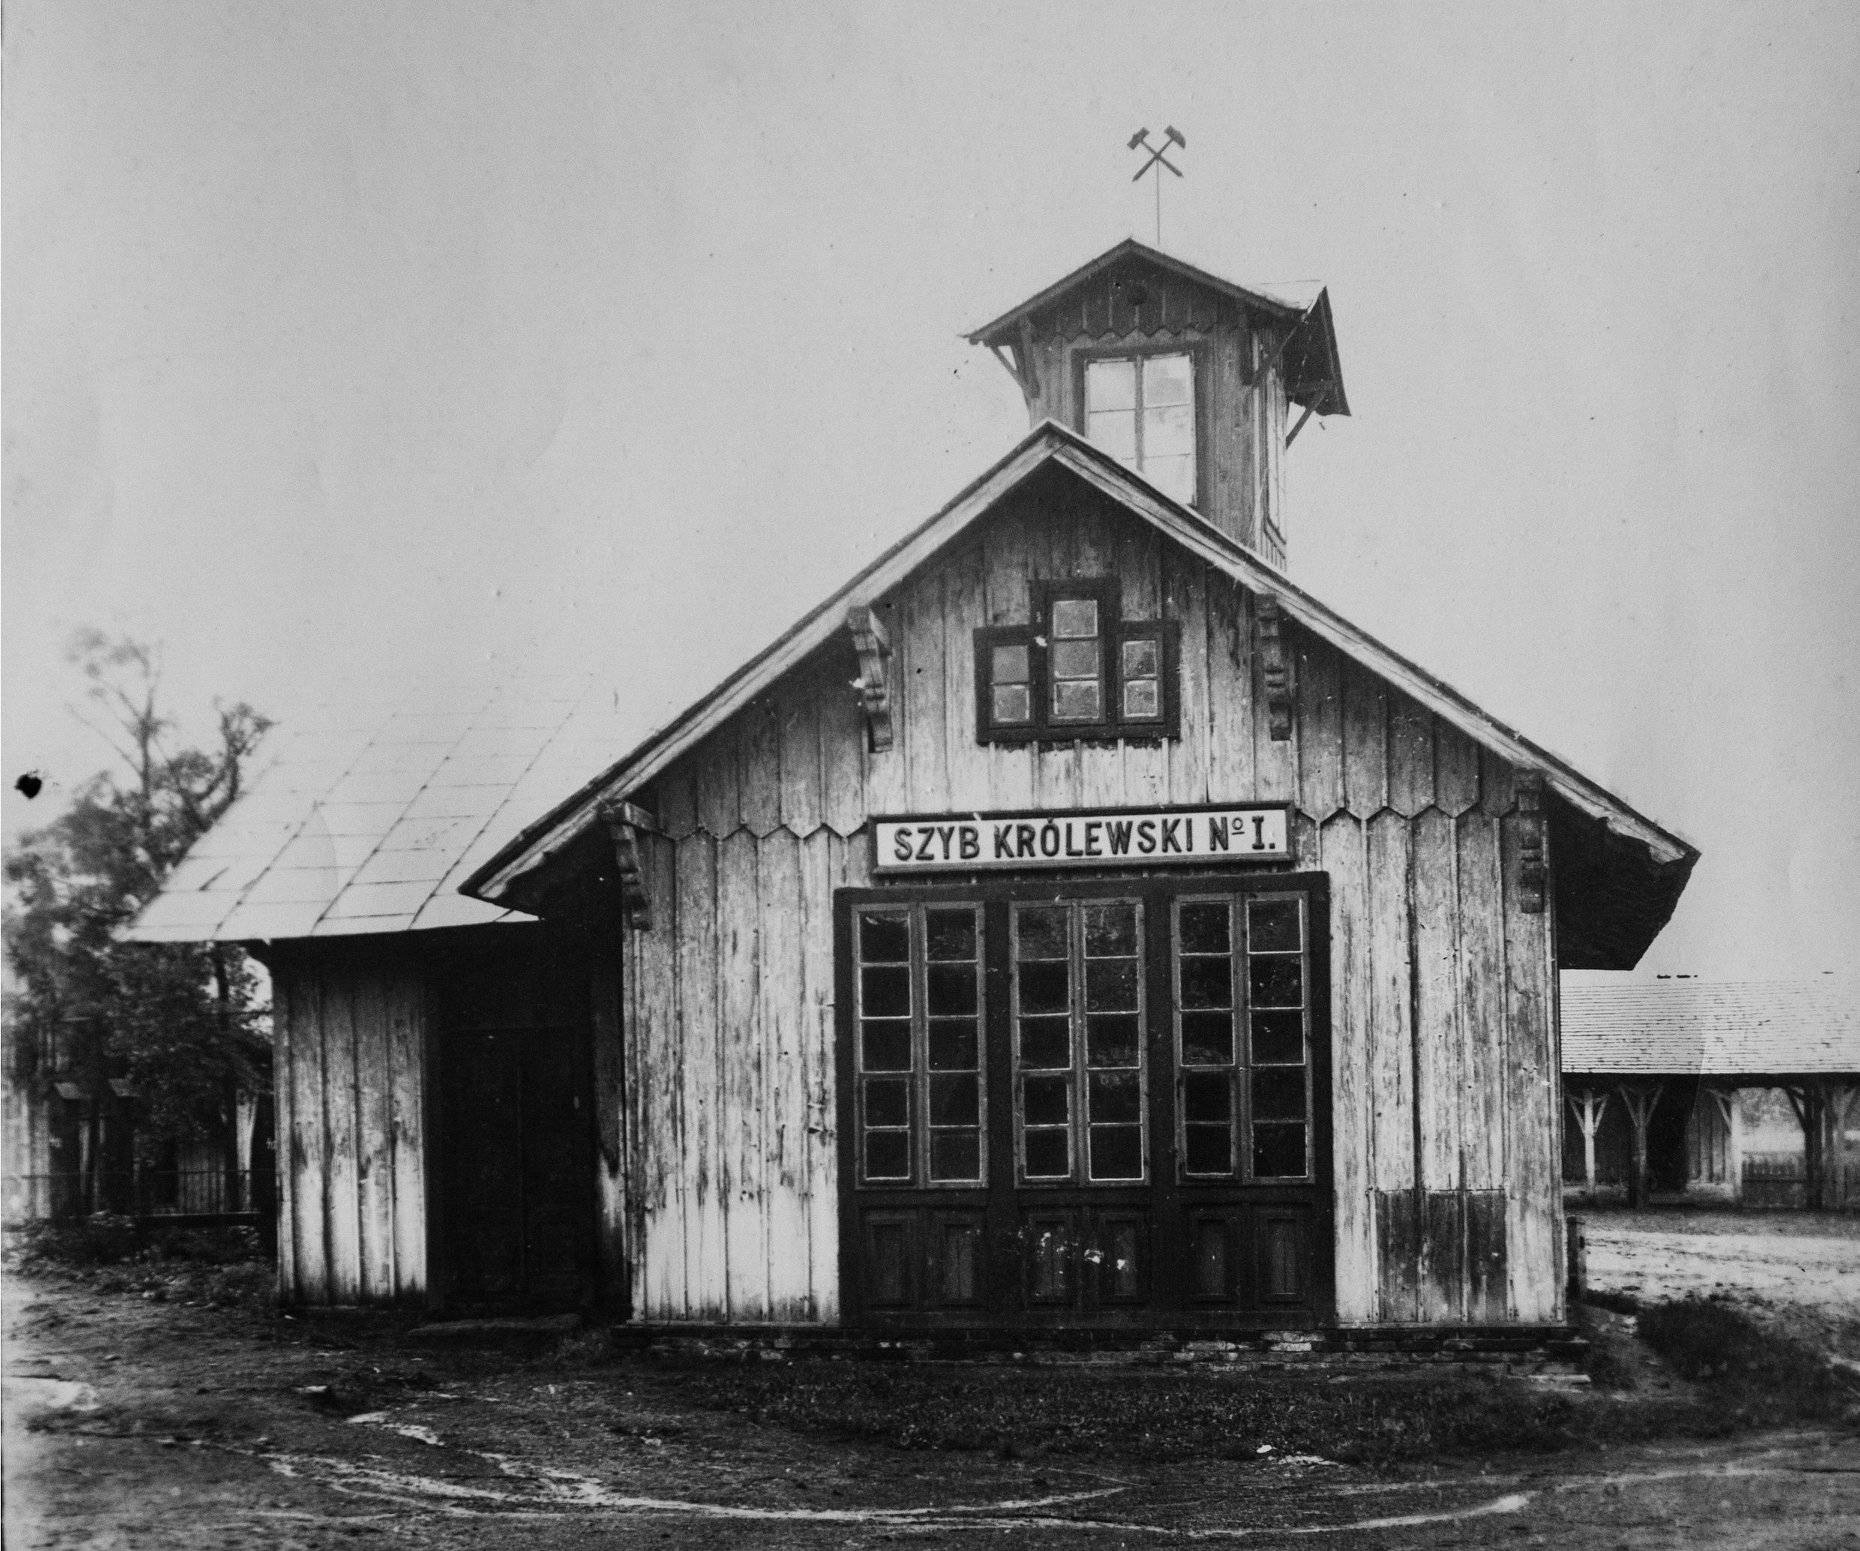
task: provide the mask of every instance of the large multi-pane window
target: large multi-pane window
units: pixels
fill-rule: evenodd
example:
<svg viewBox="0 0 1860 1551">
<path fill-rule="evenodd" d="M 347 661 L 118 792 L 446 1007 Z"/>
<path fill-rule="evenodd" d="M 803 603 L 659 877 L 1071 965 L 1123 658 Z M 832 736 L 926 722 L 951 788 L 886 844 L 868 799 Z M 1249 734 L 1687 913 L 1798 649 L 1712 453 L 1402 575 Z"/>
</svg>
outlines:
<svg viewBox="0 0 1860 1551">
<path fill-rule="evenodd" d="M 984 1178 L 983 1041 L 979 909 L 966 904 L 861 911 L 856 918 L 858 1029 L 856 1060 L 861 1178 L 868 1183 L 968 1184 Z"/>
<path fill-rule="evenodd" d="M 1191 1178 L 1305 1179 L 1311 1176 L 1311 1086 L 1306 927 L 1303 896 L 1287 894 L 1180 899 L 1175 906 L 1174 970 L 1176 986 L 1182 1173 Z"/>
<path fill-rule="evenodd" d="M 1141 904 L 1129 899 L 1015 904 L 1013 918 L 1016 1127 L 1020 1177 L 1027 1182 L 1139 1182 L 1146 1177 Z"/>
<path fill-rule="evenodd" d="M 1083 371 L 1085 436 L 1128 466 L 1144 475 L 1158 490 L 1187 505 L 1197 499 L 1194 373 L 1193 355 L 1183 352 L 1088 359 Z"/>
</svg>

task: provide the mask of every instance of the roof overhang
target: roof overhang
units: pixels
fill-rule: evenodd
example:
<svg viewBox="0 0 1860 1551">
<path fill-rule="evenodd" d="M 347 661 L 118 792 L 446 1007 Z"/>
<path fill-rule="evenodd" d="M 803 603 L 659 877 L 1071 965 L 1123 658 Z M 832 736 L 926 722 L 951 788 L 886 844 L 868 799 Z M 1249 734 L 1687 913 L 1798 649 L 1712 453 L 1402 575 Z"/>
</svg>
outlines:
<svg viewBox="0 0 1860 1551">
<path fill-rule="evenodd" d="M 1691 844 L 1644 816 L 1560 759 L 1498 721 L 1457 691 L 1359 629 L 1246 548 L 1070 430 L 1048 420 L 919 527 L 901 539 L 784 634 L 666 726 L 522 831 L 461 884 L 463 893 L 504 905 L 520 897 L 519 883 L 597 824 L 599 805 L 635 793 L 843 629 L 847 607 L 875 603 L 1040 470 L 1055 467 L 1069 471 L 1241 586 L 1275 600 L 1286 617 L 1358 662 L 1521 772 L 1536 773 L 1552 795 L 1552 820 L 1578 862 L 1573 897 L 1594 892 L 1604 900 L 1588 926 L 1558 926 L 1572 935 L 1580 967 L 1629 968 L 1669 917 L 1699 852 Z"/>
<path fill-rule="evenodd" d="M 1287 396 L 1321 416 L 1350 414 L 1341 374 L 1340 361 L 1328 291 L 1321 286 L 1299 288 L 1301 295 L 1277 294 L 1282 288 L 1241 286 L 1133 239 L 1124 240 L 1020 304 L 964 336 L 972 343 L 994 348 L 1018 343 L 1020 325 L 1070 292 L 1133 258 L 1226 298 L 1288 331 L 1281 353 Z"/>
</svg>

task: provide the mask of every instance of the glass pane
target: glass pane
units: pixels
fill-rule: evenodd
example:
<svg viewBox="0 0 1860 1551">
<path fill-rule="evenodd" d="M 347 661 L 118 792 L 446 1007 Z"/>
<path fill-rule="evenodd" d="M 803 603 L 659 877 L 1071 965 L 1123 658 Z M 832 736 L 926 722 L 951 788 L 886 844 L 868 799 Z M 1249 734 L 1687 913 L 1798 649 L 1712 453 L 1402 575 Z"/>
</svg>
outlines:
<svg viewBox="0 0 1860 1551">
<path fill-rule="evenodd" d="M 1149 457 L 1144 460 L 1141 472 L 1163 494 L 1183 504 L 1192 504 L 1196 495 L 1195 462 L 1191 455 Z"/>
<path fill-rule="evenodd" d="M 1096 638 L 1099 633 L 1097 600 L 1090 598 L 1054 599 L 1052 606 L 1052 635 L 1057 640 Z"/>
<path fill-rule="evenodd" d="M 1066 1017 L 1051 1018 L 1023 1019 L 1020 1024 L 1020 1059 L 1022 1067 L 1052 1069 L 1069 1067 L 1071 1063 L 1069 1021 Z"/>
<path fill-rule="evenodd" d="M 1143 398 L 1146 407 L 1170 404 L 1188 404 L 1192 402 L 1192 358 L 1187 354 L 1171 354 L 1146 357 L 1143 363 Z"/>
<path fill-rule="evenodd" d="M 862 1025 L 862 1067 L 868 1071 L 894 1071 L 909 1070 L 911 1066 L 911 1043 L 909 1022 L 893 1021 L 868 1022 Z"/>
<path fill-rule="evenodd" d="M 1303 1177 L 1307 1172 L 1305 1154 L 1305 1127 L 1301 1124 L 1261 1124 L 1254 1127 L 1253 1144 L 1253 1172 L 1256 1178 L 1278 1177 L 1283 1178 Z"/>
<path fill-rule="evenodd" d="M 1133 1067 L 1138 1064 L 1139 1021 L 1135 1015 L 1100 1015 L 1088 1018 L 1088 1065 L 1099 1068 Z"/>
<path fill-rule="evenodd" d="M 1030 653 L 1027 644 L 1004 645 L 992 648 L 992 681 L 997 685 L 1025 683 L 1030 680 Z"/>
<path fill-rule="evenodd" d="M 1058 679 L 1096 679 L 1099 673 L 1099 642 L 1092 640 L 1056 640 L 1052 647 L 1051 665 L 1053 676 Z"/>
<path fill-rule="evenodd" d="M 1198 901 L 1182 904 L 1179 913 L 1180 946 L 1184 953 L 1227 953 L 1230 946 L 1230 907 L 1225 901 Z"/>
<path fill-rule="evenodd" d="M 1122 671 L 1125 680 L 1155 678 L 1159 675 L 1159 643 L 1153 639 L 1125 640 L 1122 646 Z"/>
<path fill-rule="evenodd" d="M 1018 956 L 1021 960 L 1038 959 L 1064 959 L 1068 950 L 1067 911 L 1062 908 L 1025 908 L 1017 912 Z"/>
<path fill-rule="evenodd" d="M 1136 933 L 1137 911 L 1133 904 L 1120 903 L 1108 905 L 1086 906 L 1083 912 L 1084 918 L 1085 953 L 1091 957 L 1106 957 L 1135 954 L 1136 950 Z"/>
<path fill-rule="evenodd" d="M 1190 1065 L 1228 1065 L 1233 1061 L 1232 1014 L 1227 1011 L 1213 1012 L 1183 1012 L 1181 1022 L 1183 1063 Z"/>
<path fill-rule="evenodd" d="M 909 931 L 907 918 L 873 915 L 865 915 L 860 918 L 860 959 L 866 963 L 888 962 L 903 963 L 909 959 Z"/>
<path fill-rule="evenodd" d="M 890 965 L 868 966 L 862 970 L 862 988 L 861 1011 L 865 1017 L 909 1016 L 910 1010 L 910 973 L 907 965 Z"/>
<path fill-rule="evenodd" d="M 865 1122 L 870 1127 L 903 1127 L 909 1124 L 908 1080 L 897 1078 L 867 1078 L 865 1082 Z"/>
<path fill-rule="evenodd" d="M 1023 1086 L 1023 1119 L 1027 1126 L 1052 1125 L 1064 1125 L 1070 1118 L 1070 1080 L 1064 1076 L 1048 1077 L 1026 1077 Z"/>
<path fill-rule="evenodd" d="M 1089 1121 L 1095 1125 L 1110 1123 L 1139 1123 L 1141 1099 L 1139 1076 L 1135 1071 L 1093 1072 L 1089 1078 Z"/>
<path fill-rule="evenodd" d="M 1231 1003 L 1231 961 L 1225 957 L 1202 958 L 1186 957 L 1180 963 L 1181 1005 L 1185 1008 L 1228 1007 Z"/>
<path fill-rule="evenodd" d="M 1108 960 L 1086 960 L 1085 1006 L 1090 1012 L 1135 1010 L 1137 1004 L 1137 962 L 1133 959 L 1112 959 Z"/>
<path fill-rule="evenodd" d="M 1185 406 L 1146 407 L 1143 417 L 1142 438 L 1144 464 L 1146 468 L 1155 460 L 1167 457 L 1192 456 L 1194 450 L 1192 410 Z"/>
<path fill-rule="evenodd" d="M 1028 1177 L 1051 1178 L 1065 1178 L 1070 1174 L 1069 1132 L 1062 1130 L 1029 1131 L 1024 1136 L 1025 1171 Z"/>
<path fill-rule="evenodd" d="M 1088 413 L 1086 422 L 1087 438 L 1114 458 L 1126 464 L 1133 464 L 1136 456 L 1136 415 L 1133 409 L 1116 411 Z"/>
<path fill-rule="evenodd" d="M 991 718 L 996 725 L 1011 725 L 1029 722 L 1031 718 L 1031 692 L 1027 685 L 1005 687 L 997 686 L 991 692 Z"/>
<path fill-rule="evenodd" d="M 1185 1169 L 1191 1174 L 1231 1174 L 1233 1170 L 1231 1135 L 1228 1125 L 1189 1124 L 1185 1130 Z"/>
<path fill-rule="evenodd" d="M 932 1132 L 930 1140 L 930 1177 L 938 1181 L 972 1181 L 980 1178 L 980 1137 L 977 1131 Z"/>
<path fill-rule="evenodd" d="M 932 910 L 926 912 L 927 957 L 932 960 L 973 960 L 976 956 L 976 919 L 973 910 Z"/>
<path fill-rule="evenodd" d="M 979 1124 L 979 1080 L 974 1074 L 948 1076 L 936 1076 L 931 1079 L 929 1096 L 930 1122 L 931 1126 L 973 1126 Z"/>
<path fill-rule="evenodd" d="M 978 1066 L 978 1044 L 976 1023 L 969 1019 L 931 1020 L 928 1032 L 928 1064 L 931 1070 L 973 1069 Z"/>
<path fill-rule="evenodd" d="M 1303 1014 L 1298 1011 L 1255 1012 L 1252 1016 L 1252 1060 L 1257 1063 L 1301 1063 L 1304 1059 Z"/>
<path fill-rule="evenodd" d="M 1053 684 L 1053 719 L 1062 722 L 1096 722 L 1102 720 L 1102 697 L 1100 684 L 1094 680 L 1060 680 Z"/>
<path fill-rule="evenodd" d="M 1088 409 L 1094 412 L 1117 409 L 1129 409 L 1135 406 L 1136 363 L 1132 358 L 1089 361 L 1085 373 L 1086 398 Z"/>
<path fill-rule="evenodd" d="M 1231 1081 L 1227 1073 L 1191 1073 L 1184 1076 L 1183 1089 L 1185 1118 L 1190 1122 L 1200 1122 L 1226 1124 L 1231 1117 Z"/>
<path fill-rule="evenodd" d="M 1278 951 L 1297 951 L 1302 947 L 1299 902 L 1295 899 L 1252 900 L 1249 904 L 1249 948 L 1255 952 Z"/>
<path fill-rule="evenodd" d="M 1064 960 L 1024 962 L 1018 967 L 1019 1007 L 1024 1013 L 1055 1013 L 1069 1010 L 1069 967 Z"/>
<path fill-rule="evenodd" d="M 1139 1127 L 1093 1127 L 1090 1132 L 1091 1177 L 1095 1180 L 1142 1179 L 1142 1165 Z"/>
<path fill-rule="evenodd" d="M 869 1179 L 907 1179 L 909 1175 L 909 1133 L 902 1131 L 867 1132 L 865 1139 L 865 1176 Z"/>
<path fill-rule="evenodd" d="M 1253 1114 L 1256 1120 L 1296 1119 L 1302 1121 L 1305 1117 L 1305 1073 L 1303 1067 L 1269 1067 L 1255 1070 L 1252 1079 L 1251 1098 Z"/>
<path fill-rule="evenodd" d="M 1122 713 L 1125 719 L 1133 721 L 1155 720 L 1160 717 L 1160 686 L 1154 679 L 1124 683 L 1122 691 Z"/>
<path fill-rule="evenodd" d="M 973 1014 L 976 1003 L 976 966 L 972 963 L 933 963 L 928 967 L 927 1012 L 931 1017 Z"/>
<path fill-rule="evenodd" d="M 1255 1007 L 1297 1007 L 1302 1005 L 1303 993 L 1302 961 L 1295 957 L 1252 958 L 1249 964 L 1250 1000 Z"/>
</svg>

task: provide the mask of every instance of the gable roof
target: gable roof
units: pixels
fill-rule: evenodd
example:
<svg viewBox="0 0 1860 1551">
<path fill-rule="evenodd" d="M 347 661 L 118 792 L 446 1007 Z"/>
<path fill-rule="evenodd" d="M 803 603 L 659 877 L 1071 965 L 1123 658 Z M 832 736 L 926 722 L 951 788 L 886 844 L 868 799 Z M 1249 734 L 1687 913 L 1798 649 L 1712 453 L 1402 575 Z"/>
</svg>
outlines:
<svg viewBox="0 0 1860 1551">
<path fill-rule="evenodd" d="M 1566 1074 L 1621 1076 L 1689 1076 L 1712 1077 L 1860 1074 L 1860 985 L 1833 975 L 1790 981 L 1635 980 L 1624 984 L 1607 983 L 1612 977 L 1564 977 L 1561 988 L 1562 1068 Z"/>
<path fill-rule="evenodd" d="M 594 825 L 600 801 L 634 793 L 842 629 L 848 606 L 875 602 L 1041 469 L 1057 466 L 1109 496 L 1201 560 L 1253 592 L 1274 599 L 1291 620 L 1363 665 L 1517 769 L 1540 774 L 1553 794 L 1614 837 L 1631 843 L 1661 876 L 1657 887 L 1628 901 L 1624 909 L 1638 914 L 1629 945 L 1584 967 L 1612 967 L 1619 956 L 1631 963 L 1669 916 L 1698 852 L 1691 844 L 1647 818 L 1558 758 L 1498 721 L 1457 691 L 1383 645 L 1287 579 L 1284 574 L 1071 430 L 1047 420 L 919 527 L 898 541 L 779 638 L 657 732 L 515 836 L 462 883 L 466 893 L 504 903 L 514 882 Z"/>
<path fill-rule="evenodd" d="M 1292 325 L 1282 353 L 1287 396 L 1322 416 L 1350 414 L 1342 380 L 1335 331 L 1327 289 L 1318 282 L 1298 282 L 1250 287 L 1241 286 L 1130 237 L 965 336 L 971 343 L 993 347 L 1016 343 L 1020 322 L 1063 300 L 1065 296 L 1133 258 L 1224 297 L 1283 325 Z"/>
<path fill-rule="evenodd" d="M 619 726 L 614 695 L 593 683 L 557 682 L 471 688 L 423 685 L 386 704 L 350 704 L 274 734 L 264 747 L 250 788 L 195 845 L 123 935 L 134 941 L 249 941 L 447 928 L 530 919 L 458 892 L 460 882 L 512 838 L 523 818 L 557 802 L 643 729 Z"/>
</svg>

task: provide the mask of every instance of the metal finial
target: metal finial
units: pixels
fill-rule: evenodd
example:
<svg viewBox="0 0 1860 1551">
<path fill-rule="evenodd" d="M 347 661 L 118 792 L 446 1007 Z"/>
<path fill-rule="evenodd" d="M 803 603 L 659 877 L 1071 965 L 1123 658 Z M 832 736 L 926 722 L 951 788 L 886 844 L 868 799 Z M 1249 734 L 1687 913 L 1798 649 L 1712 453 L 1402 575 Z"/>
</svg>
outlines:
<svg viewBox="0 0 1860 1551">
<path fill-rule="evenodd" d="M 1148 159 L 1133 177 L 1133 183 L 1154 169 L 1156 182 L 1156 243 L 1161 246 L 1161 169 L 1166 168 L 1178 178 L 1185 176 L 1180 169 L 1168 160 L 1167 154 L 1172 146 L 1186 149 L 1186 137 L 1171 124 L 1164 128 L 1164 143 L 1158 147 L 1149 142 L 1147 128 L 1140 128 L 1129 140 L 1127 149 L 1141 149 L 1148 152 Z"/>
</svg>

